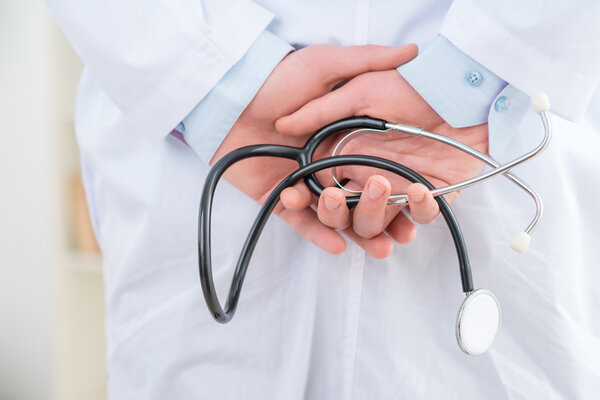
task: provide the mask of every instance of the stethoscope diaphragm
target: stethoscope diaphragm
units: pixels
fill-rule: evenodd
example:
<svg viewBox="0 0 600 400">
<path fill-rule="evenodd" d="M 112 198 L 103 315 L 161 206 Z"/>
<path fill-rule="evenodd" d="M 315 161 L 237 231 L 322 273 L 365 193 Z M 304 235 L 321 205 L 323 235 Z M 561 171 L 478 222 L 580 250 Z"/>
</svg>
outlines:
<svg viewBox="0 0 600 400">
<path fill-rule="evenodd" d="M 495 296 L 489 291 L 485 289 L 477 289 L 466 296 L 459 310 L 456 325 L 456 336 L 459 346 L 466 354 L 473 355 L 480 355 L 486 353 L 492 345 L 498 331 L 500 323 L 500 306 Z"/>
</svg>

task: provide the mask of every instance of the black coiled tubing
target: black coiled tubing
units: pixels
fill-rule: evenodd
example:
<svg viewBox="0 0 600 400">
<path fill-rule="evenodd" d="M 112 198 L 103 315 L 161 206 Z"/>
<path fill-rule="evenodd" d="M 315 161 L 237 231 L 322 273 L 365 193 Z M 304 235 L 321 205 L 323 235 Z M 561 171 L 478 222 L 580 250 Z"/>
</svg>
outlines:
<svg viewBox="0 0 600 400">
<path fill-rule="evenodd" d="M 198 227 L 198 242 L 199 274 L 205 301 L 212 315 L 218 322 L 225 323 L 230 321 L 236 310 L 246 272 L 254 250 L 264 226 L 279 200 L 282 191 L 303 179 L 309 188 L 318 197 L 324 188 L 314 174 L 319 171 L 330 168 L 348 165 L 366 166 L 390 171 L 412 182 L 422 183 L 431 190 L 435 187 L 423 177 L 410 169 L 393 161 L 377 157 L 360 155 L 343 155 L 312 161 L 313 156 L 318 146 L 329 136 L 350 129 L 368 129 L 384 131 L 386 122 L 368 117 L 357 117 L 334 122 L 315 133 L 302 148 L 276 145 L 253 145 L 237 149 L 224 156 L 210 169 L 205 182 L 200 204 Z M 219 180 L 225 171 L 236 162 L 253 157 L 276 157 L 294 160 L 299 164 L 299 168 L 283 180 L 272 192 L 262 206 L 250 230 L 238 259 L 224 309 L 219 301 L 215 288 L 212 274 L 211 253 L 211 213 L 214 194 Z M 449 205 L 441 195 L 436 200 L 452 236 L 457 252 L 463 293 L 473 292 L 472 276 L 466 246 L 458 223 Z M 358 203 L 360 196 L 350 196 L 346 198 L 348 208 L 354 208 Z"/>
</svg>

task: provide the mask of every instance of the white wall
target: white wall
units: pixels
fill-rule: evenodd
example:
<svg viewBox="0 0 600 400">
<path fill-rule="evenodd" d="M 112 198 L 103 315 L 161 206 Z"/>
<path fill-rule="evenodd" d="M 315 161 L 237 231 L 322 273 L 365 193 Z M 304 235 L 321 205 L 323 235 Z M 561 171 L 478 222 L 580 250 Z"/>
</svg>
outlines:
<svg viewBox="0 0 600 400">
<path fill-rule="evenodd" d="M 51 110 L 47 108 L 49 93 L 49 64 L 47 38 L 47 14 L 44 7 L 36 1 L 22 1 L 0 0 L 0 271 L 0 399 L 43 399 L 48 397 L 50 385 L 51 319 L 51 303 L 52 255 L 49 240 L 53 204 L 50 136 L 49 131 Z"/>
<path fill-rule="evenodd" d="M 72 113 L 77 83 L 81 69 L 81 63 L 56 25 L 42 0 L 0 0 L 0 400 L 93 400 L 106 398 L 102 282 L 99 256 L 78 252 L 74 247 L 70 191 L 78 168 L 78 158 L 73 131 Z"/>
</svg>

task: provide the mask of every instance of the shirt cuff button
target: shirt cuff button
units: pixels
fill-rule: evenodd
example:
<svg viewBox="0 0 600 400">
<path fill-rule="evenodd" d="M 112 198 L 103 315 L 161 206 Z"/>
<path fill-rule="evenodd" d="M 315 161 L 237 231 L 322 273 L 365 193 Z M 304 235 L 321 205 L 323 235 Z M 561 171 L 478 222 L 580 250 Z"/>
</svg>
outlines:
<svg viewBox="0 0 600 400">
<path fill-rule="evenodd" d="M 500 96 L 496 101 L 494 105 L 494 108 L 496 112 L 502 112 L 508 109 L 509 105 L 509 99 L 505 96 Z"/>
<path fill-rule="evenodd" d="M 472 86 L 477 86 L 481 84 L 483 80 L 483 76 L 477 71 L 474 70 L 467 73 L 466 78 L 467 82 Z"/>
</svg>

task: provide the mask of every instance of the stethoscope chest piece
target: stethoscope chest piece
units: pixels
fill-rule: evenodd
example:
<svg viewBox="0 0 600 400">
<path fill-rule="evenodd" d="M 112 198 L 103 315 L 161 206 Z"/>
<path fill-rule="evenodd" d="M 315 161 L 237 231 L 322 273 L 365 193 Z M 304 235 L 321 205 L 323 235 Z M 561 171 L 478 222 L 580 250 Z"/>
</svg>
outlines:
<svg viewBox="0 0 600 400">
<path fill-rule="evenodd" d="M 490 291 L 483 289 L 477 289 L 467 295 L 462 304 L 457 317 L 456 330 L 456 335 L 459 346 L 466 354 L 473 355 L 480 355 L 485 353 L 492 345 L 496 336 L 500 323 L 500 309 L 499 304 L 496 298 Z"/>
</svg>

